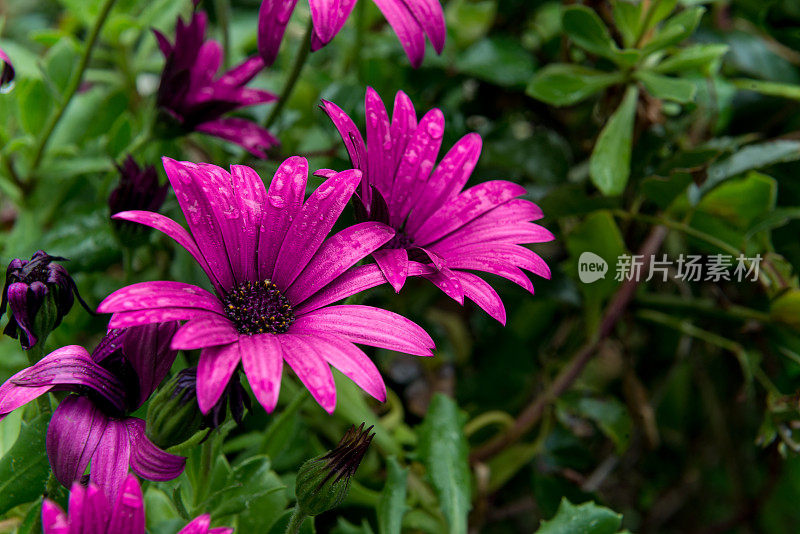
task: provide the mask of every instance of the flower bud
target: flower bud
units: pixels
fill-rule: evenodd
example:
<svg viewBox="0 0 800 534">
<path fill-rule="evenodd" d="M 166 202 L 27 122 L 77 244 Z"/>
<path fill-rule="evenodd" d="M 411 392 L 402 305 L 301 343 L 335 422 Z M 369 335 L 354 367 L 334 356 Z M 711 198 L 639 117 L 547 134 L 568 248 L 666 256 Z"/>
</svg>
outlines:
<svg viewBox="0 0 800 534">
<path fill-rule="evenodd" d="M 227 386 L 220 399 L 207 415 L 203 415 L 197 402 L 196 391 L 196 368 L 188 368 L 181 371 L 163 385 L 154 396 L 148 408 L 146 433 L 152 442 L 162 448 L 168 448 L 184 442 L 197 432 L 205 428 L 215 429 L 225 421 L 229 402 L 233 418 L 237 423 L 241 423 L 246 408 L 250 409 L 250 400 L 238 379 L 238 375 L 234 376 Z"/>
<path fill-rule="evenodd" d="M 18 259 L 12 260 L 8 267 L 0 308 L 0 316 L 5 313 L 7 305 L 9 310 L 9 321 L 4 330 L 5 334 L 15 339 L 19 338 L 22 348 L 28 350 L 57 327 L 73 305 L 75 295 L 87 311 L 93 313 L 79 296 L 74 282 L 64 267 L 54 262 L 67 260 L 64 258 L 51 256 L 40 250 L 35 253 L 29 261 Z"/>
<path fill-rule="evenodd" d="M 302 465 L 298 473 L 296 484 L 297 507 L 304 516 L 314 516 L 338 506 L 348 493 L 350 482 L 366 452 L 375 434 L 370 434 L 372 426 L 364 430 L 364 422 L 357 429 L 353 425 L 346 433 L 336 448 L 323 455 L 309 460 Z"/>
<path fill-rule="evenodd" d="M 140 167 L 131 155 L 128 155 L 123 164 L 117 166 L 120 176 L 118 185 L 109 195 L 109 203 L 110 215 L 125 211 L 134 210 L 158 211 L 165 201 L 168 185 L 160 185 L 155 168 L 151 165 Z M 112 219 L 112 226 L 115 232 L 125 246 L 136 246 L 142 244 L 146 238 L 148 227 L 126 221 Z"/>
</svg>

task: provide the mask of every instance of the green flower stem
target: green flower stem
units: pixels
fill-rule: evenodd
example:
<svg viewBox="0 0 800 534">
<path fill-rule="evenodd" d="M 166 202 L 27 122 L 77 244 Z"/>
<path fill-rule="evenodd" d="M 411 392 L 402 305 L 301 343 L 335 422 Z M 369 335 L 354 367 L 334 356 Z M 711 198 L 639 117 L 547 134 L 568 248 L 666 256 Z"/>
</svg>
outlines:
<svg viewBox="0 0 800 534">
<path fill-rule="evenodd" d="M 291 517 L 286 530 L 286 534 L 297 534 L 299 530 L 307 516 L 301 512 L 299 507 L 296 506 Z"/>
<path fill-rule="evenodd" d="M 59 484 L 60 484 L 56 478 L 54 472 L 51 470 L 46 486 L 46 490 L 45 491 L 47 496 L 52 499 L 55 495 L 58 490 Z"/>
<path fill-rule="evenodd" d="M 230 63 L 230 4 L 228 0 L 214 0 L 214 8 L 218 22 L 222 32 L 221 39 L 223 51 L 223 65 L 226 71 Z"/>
<path fill-rule="evenodd" d="M 646 35 L 654 15 L 661 0 L 652 0 L 645 13 L 645 17 L 634 41 L 634 48 L 639 48 L 641 45 L 643 40 Z"/>
<path fill-rule="evenodd" d="M 89 63 L 94 48 L 96 44 L 101 30 L 116 0 L 105 0 L 87 40 L 85 49 L 76 72 L 72 77 L 70 84 L 60 105 L 54 114 L 50 116 L 37 145 L 28 175 L 28 181 L 41 162 L 48 142 L 56 126 L 62 117 L 66 109 L 79 87 Z"/>
<path fill-rule="evenodd" d="M 288 77 L 278 100 L 266 120 L 265 127 L 268 128 L 274 124 L 292 93 L 298 80 L 309 54 L 311 45 L 311 37 L 313 29 L 313 25 L 310 18 L 307 27 L 293 64 L 292 69 Z"/>
</svg>

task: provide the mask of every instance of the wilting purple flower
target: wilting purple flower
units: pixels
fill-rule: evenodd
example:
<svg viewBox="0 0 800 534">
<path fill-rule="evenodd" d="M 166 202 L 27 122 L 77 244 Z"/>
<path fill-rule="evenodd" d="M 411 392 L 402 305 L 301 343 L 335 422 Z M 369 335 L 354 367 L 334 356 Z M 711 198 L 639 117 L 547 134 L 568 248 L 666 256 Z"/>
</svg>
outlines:
<svg viewBox="0 0 800 534">
<path fill-rule="evenodd" d="M 348 269 L 394 236 L 392 229 L 376 221 L 357 224 L 325 239 L 360 181 L 360 171 L 348 170 L 331 176 L 304 202 L 308 168 L 305 158 L 291 157 L 280 165 L 267 191 L 257 173 L 247 166 L 233 165 L 230 173 L 216 166 L 175 161 L 164 157 L 164 165 L 192 234 L 171 219 L 152 212 L 123 212 L 115 217 L 156 227 L 184 246 L 206 272 L 216 294 L 190 284 L 166 281 L 138 283 L 116 291 L 100 304 L 99 311 L 114 314 L 109 324 L 118 327 L 168 320 L 187 320 L 172 340 L 173 349 L 202 349 L 197 372 L 197 392 L 200 409 L 206 414 L 219 399 L 240 362 L 257 398 L 267 411 L 272 411 L 277 403 L 284 360 L 326 411 L 333 412 L 337 400 L 331 364 L 376 398 L 385 399 L 385 385 L 374 363 L 353 342 L 420 355 L 432 355 L 433 341 L 421 327 L 395 313 L 360 305 L 327 306 L 375 284 L 380 272 Z"/>
<path fill-rule="evenodd" d="M 2 64 L 0 67 L 0 93 L 6 93 L 12 89 L 15 76 L 15 70 L 9 57 L 0 47 L 0 63 Z"/>
<path fill-rule="evenodd" d="M 437 53 L 441 54 L 445 42 L 446 32 L 444 15 L 439 0 L 372 0 L 382 12 L 397 35 L 411 63 L 415 68 L 421 65 L 425 52 L 425 35 L 429 39 Z M 291 14 L 298 0 L 263 0 L 259 11 L 258 30 L 258 44 L 259 52 L 267 65 L 271 65 L 276 58 L 285 29 Z M 357 0 L 308 0 L 314 29 L 311 47 L 312 51 L 318 50 L 331 41 L 342 28 Z"/>
<path fill-rule="evenodd" d="M 505 323 L 506 313 L 501 299 L 488 283 L 469 271 L 481 271 L 505 277 L 533 293 L 533 285 L 520 268 L 549 279 L 550 269 L 538 254 L 518 244 L 551 241 L 554 237 L 548 230 L 530 222 L 543 216 L 540 208 L 531 202 L 517 198 L 526 193 L 525 188 L 515 183 L 499 180 L 484 182 L 462 191 L 480 155 L 481 137 L 473 132 L 461 138 L 434 168 L 444 132 L 444 117 L 439 109 L 430 110 L 418 123 L 413 105 L 405 92 L 397 92 L 391 123 L 382 100 L 372 88 L 368 88 L 365 101 L 366 127 L 366 145 L 357 127 L 343 110 L 331 102 L 323 101 L 323 109 L 329 115 L 344 141 L 352 162 L 363 174 L 356 209 L 360 219 L 384 222 L 395 229 L 396 235 L 390 242 L 372 254 L 388 282 L 399 292 L 404 284 L 414 260 L 424 263 L 428 271 L 421 274 L 462 305 L 465 295 L 500 322 Z M 320 171 L 325 176 L 334 171 Z"/>
<path fill-rule="evenodd" d="M 69 391 L 75 393 L 66 397 L 55 411 L 49 424 L 46 442 L 48 456 L 56 478 L 66 487 L 80 479 L 91 461 L 90 480 L 102 488 L 109 497 L 115 495 L 130 469 L 145 478 L 152 480 L 172 480 L 183 471 L 185 459 L 162 451 L 150 442 L 145 435 L 145 421 L 127 415 L 144 403 L 169 370 L 177 352 L 170 349 L 169 342 L 178 325 L 173 322 L 111 331 L 90 355 L 83 347 L 72 345 L 54 351 L 32 366 L 17 373 L 0 387 L 0 418 L 49 391 Z"/>
<path fill-rule="evenodd" d="M 239 145 L 258 157 L 266 158 L 265 149 L 278 144 L 278 140 L 265 129 L 253 122 L 242 118 L 221 116 L 238 108 L 273 101 L 277 96 L 266 90 L 244 87 L 264 66 L 263 60 L 257 56 L 251 57 L 214 80 L 222 61 L 222 49 L 219 43 L 204 37 L 207 20 L 205 13 L 196 12 L 188 25 L 178 18 L 174 46 L 162 33 L 153 30 L 166 61 L 157 95 L 157 105 L 170 116 L 184 132 L 197 131 L 216 136 Z"/>
<path fill-rule="evenodd" d="M 0 307 L 0 316 L 5 313 L 7 304 L 10 310 L 9 322 L 4 330 L 5 334 L 15 339 L 19 338 L 22 348 L 27 350 L 34 346 L 41 336 L 45 336 L 59 325 L 62 319 L 72 307 L 75 294 L 83 306 L 92 313 L 80 297 L 74 282 L 64 267 L 55 262 L 68 260 L 64 258 L 49 255 L 40 250 L 33 254 L 31 260 L 13 259 L 8 266 Z"/>
<path fill-rule="evenodd" d="M 87 488 L 76 482 L 72 486 L 69 499 L 69 514 L 64 513 L 56 503 L 46 498 L 42 505 L 42 525 L 44 534 L 145 534 L 145 505 L 143 495 L 138 481 L 134 475 L 129 475 L 124 481 L 119 491 L 109 498 L 106 494 L 90 482 Z M 231 534 L 233 529 L 224 527 L 210 528 L 210 516 L 205 514 L 195 518 L 177 534 Z"/>
</svg>

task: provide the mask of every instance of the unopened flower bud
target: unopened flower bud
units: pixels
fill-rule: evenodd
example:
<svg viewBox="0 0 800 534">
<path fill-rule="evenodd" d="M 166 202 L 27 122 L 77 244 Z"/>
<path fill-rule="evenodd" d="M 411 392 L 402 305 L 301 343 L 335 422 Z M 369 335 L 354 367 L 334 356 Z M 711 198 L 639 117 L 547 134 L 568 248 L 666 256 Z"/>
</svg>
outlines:
<svg viewBox="0 0 800 534">
<path fill-rule="evenodd" d="M 339 505 L 348 493 L 350 482 L 365 454 L 375 434 L 370 434 L 372 426 L 364 430 L 364 422 L 357 429 L 353 425 L 346 433 L 336 448 L 323 455 L 309 460 L 302 465 L 298 473 L 296 485 L 297 506 L 303 516 L 316 516 Z"/>
<path fill-rule="evenodd" d="M 128 155 L 123 164 L 117 166 L 120 177 L 117 187 L 110 193 L 109 202 L 110 215 L 131 210 L 141 210 L 157 212 L 163 204 L 167 195 L 168 184 L 160 185 L 155 167 L 148 165 L 143 168 L 138 165 L 132 156 Z M 144 226 L 126 221 L 113 219 L 112 221 L 113 229 L 124 245 L 129 246 L 141 245 L 146 237 L 148 228 Z"/>
<path fill-rule="evenodd" d="M 10 92 L 14 85 L 15 70 L 11 61 L 7 54 L 0 48 L 0 94 Z"/>
<path fill-rule="evenodd" d="M 74 282 L 64 267 L 54 262 L 67 260 L 64 258 L 51 256 L 40 250 L 35 253 L 29 261 L 18 259 L 12 260 L 7 269 L 5 284 L 0 305 L 0 316 L 9 308 L 9 321 L 4 330 L 5 334 L 15 339 L 19 338 L 22 348 L 28 350 L 57 327 L 73 305 L 75 295 L 87 311 L 93 313 L 79 296 Z"/>
<path fill-rule="evenodd" d="M 236 424 L 241 423 L 246 408 L 250 409 L 250 401 L 237 376 L 233 377 L 220 399 L 208 414 L 203 415 L 198 404 L 196 394 L 196 368 L 188 368 L 181 371 L 163 385 L 151 400 L 147 415 L 146 433 L 152 442 L 164 449 L 184 442 L 200 430 L 217 428 L 226 420 L 228 404 Z"/>
</svg>

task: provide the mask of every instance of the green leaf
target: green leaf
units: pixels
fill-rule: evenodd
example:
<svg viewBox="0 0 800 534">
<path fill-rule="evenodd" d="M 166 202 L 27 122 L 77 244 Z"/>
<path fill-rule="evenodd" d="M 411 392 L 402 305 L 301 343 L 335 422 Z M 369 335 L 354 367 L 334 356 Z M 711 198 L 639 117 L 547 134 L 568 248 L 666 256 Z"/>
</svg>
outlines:
<svg viewBox="0 0 800 534">
<path fill-rule="evenodd" d="M 535 66 L 533 57 L 520 43 L 518 39 L 500 36 L 494 36 L 480 40 L 462 53 L 456 61 L 456 68 L 462 72 L 483 80 L 505 87 L 523 86 L 533 75 Z"/>
<path fill-rule="evenodd" d="M 582 397 L 577 399 L 564 398 L 561 402 L 563 407 L 579 416 L 593 421 L 600 429 L 615 445 L 617 454 L 622 454 L 628 447 L 632 431 L 632 422 L 627 409 L 624 404 L 613 398 L 600 398 Z"/>
<path fill-rule="evenodd" d="M 260 525 L 267 525 L 277 520 L 286 505 L 284 490 L 285 486 L 275 472 L 271 470 L 270 460 L 263 456 L 256 456 L 247 459 L 232 470 L 224 484 L 222 489 L 211 496 L 205 507 L 211 515 L 218 519 L 232 515 L 250 511 L 246 518 L 249 525 L 254 521 Z M 262 497 L 274 497 L 274 499 L 262 499 Z"/>
<path fill-rule="evenodd" d="M 450 534 L 465 534 L 467 530 L 467 516 L 470 509 L 471 496 L 470 473 L 468 459 L 468 444 L 463 432 L 463 420 L 454 401 L 445 395 L 437 392 L 432 399 L 423 423 L 419 428 L 419 453 L 427 470 L 428 476 L 439 498 L 441 508 L 448 520 Z"/>
<path fill-rule="evenodd" d="M 380 534 L 400 534 L 402 519 L 407 509 L 406 502 L 407 480 L 408 470 L 402 467 L 394 456 L 390 456 L 387 460 L 387 481 L 381 494 L 377 509 L 378 525 Z"/>
<path fill-rule="evenodd" d="M 710 74 L 717 70 L 717 66 L 720 59 L 729 49 L 728 45 L 722 44 L 700 44 L 687 47 L 682 49 L 665 59 L 654 68 L 655 71 L 664 74 L 669 73 L 688 72 L 698 71 L 704 74 Z"/>
<path fill-rule="evenodd" d="M 589 502 L 575 506 L 564 497 L 554 518 L 548 521 L 543 521 L 535 534 L 615 534 L 621 526 L 621 516 L 607 508 L 599 506 L 593 502 Z"/>
<path fill-rule="evenodd" d="M 699 23 L 705 11 L 703 7 L 698 6 L 693 8 L 687 9 L 668 19 L 656 33 L 654 37 L 642 48 L 643 53 L 649 54 L 655 51 L 664 49 L 668 47 L 681 42 L 693 34 Z"/>
<path fill-rule="evenodd" d="M 624 0 L 616 0 L 613 4 L 612 13 L 616 27 L 623 39 L 623 44 L 627 47 L 633 46 L 638 35 L 642 21 L 642 10 L 643 2 L 634 3 Z"/>
<path fill-rule="evenodd" d="M 753 169 L 760 169 L 774 164 L 800 160 L 800 141 L 790 140 L 776 140 L 746 146 L 724 160 L 714 163 L 709 167 L 706 180 L 701 186 L 690 188 L 690 200 L 694 205 L 706 194 L 724 181 Z"/>
<path fill-rule="evenodd" d="M 606 195 L 617 195 L 622 193 L 629 178 L 632 147 L 633 128 L 638 97 L 638 89 L 634 86 L 629 86 L 620 105 L 610 118 L 600 134 L 590 159 L 590 176 L 594 184 Z"/>
<path fill-rule="evenodd" d="M 586 314 L 587 328 L 593 329 L 599 321 L 602 304 L 617 288 L 618 283 L 615 279 L 614 272 L 618 257 L 626 252 L 624 241 L 615 220 L 608 211 L 599 211 L 589 215 L 567 236 L 566 245 L 570 255 L 570 260 L 565 268 L 574 279 L 579 280 L 579 258 L 585 252 L 590 252 L 599 256 L 607 263 L 608 267 L 604 277 L 590 283 L 579 283 L 579 288 L 585 299 L 584 309 Z"/>
<path fill-rule="evenodd" d="M 532 97 L 555 106 L 565 106 L 577 103 L 597 93 L 610 86 L 621 83 L 624 79 L 621 73 L 608 73 L 571 64 L 552 64 L 537 72 L 527 86 L 526 93 Z"/>
<path fill-rule="evenodd" d="M 755 92 L 769 96 L 773 96 L 795 100 L 800 100 L 800 85 L 775 82 L 746 79 L 735 79 L 731 82 L 738 88 Z"/>
<path fill-rule="evenodd" d="M 60 94 L 65 92 L 78 63 L 79 59 L 79 54 L 75 44 L 71 38 L 66 37 L 60 39 L 48 52 L 45 57 L 45 71 L 47 75 L 47 79 L 53 84 Z"/>
<path fill-rule="evenodd" d="M 612 38 L 608 29 L 594 10 L 583 5 L 574 5 L 565 8 L 562 19 L 562 27 L 567 36 L 577 45 L 591 53 L 604 57 L 625 65 L 633 65 L 639 57 L 639 53 L 634 50 L 621 51 Z"/>
<path fill-rule="evenodd" d="M 665 76 L 644 70 L 640 70 L 635 73 L 634 77 L 642 82 L 647 91 L 656 98 L 670 100 L 680 103 L 686 103 L 694 100 L 696 89 L 695 84 L 689 81 Z"/>
<path fill-rule="evenodd" d="M 27 79 L 29 80 L 22 80 L 15 91 L 18 95 L 19 112 L 21 123 L 26 132 L 35 136 L 39 136 L 46 122 L 53 104 L 53 100 L 51 95 L 41 80 Z"/>
<path fill-rule="evenodd" d="M 0 423 L 0 457 L 4 456 L 12 447 L 18 438 L 21 429 L 22 419 L 22 410 L 15 410 L 7 415 Z"/>
<path fill-rule="evenodd" d="M 50 467 L 45 448 L 45 440 L 49 417 L 40 415 L 28 423 L 24 423 L 20 431 L 19 436 L 13 447 L 0 461 L 0 514 L 3 514 L 17 505 L 33 501 L 44 493 L 46 483 L 50 473 Z"/>
</svg>

